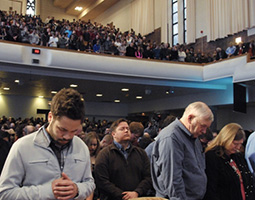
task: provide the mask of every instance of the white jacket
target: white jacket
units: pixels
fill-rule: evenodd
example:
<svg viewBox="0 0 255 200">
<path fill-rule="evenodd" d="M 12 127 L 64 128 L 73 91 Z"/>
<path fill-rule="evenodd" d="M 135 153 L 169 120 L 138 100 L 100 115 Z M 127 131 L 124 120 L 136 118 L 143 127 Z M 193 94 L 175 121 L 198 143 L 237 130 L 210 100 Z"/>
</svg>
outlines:
<svg viewBox="0 0 255 200">
<path fill-rule="evenodd" d="M 46 132 L 44 126 L 41 129 L 16 141 L 13 145 L 6 160 L 0 179 L 0 200 L 44 200 L 55 199 L 52 189 L 52 181 L 61 177 L 61 170 L 57 158 L 52 150 L 49 146 L 50 142 L 49 136 Z M 63 170 L 70 178 L 74 182 L 77 184 L 79 191 L 79 195 L 76 199 L 84 199 L 92 193 L 95 187 L 94 180 L 92 177 L 91 170 L 90 155 L 87 146 L 81 139 L 76 136 L 74 136 L 69 148 L 66 148 L 63 153 L 66 155 L 65 160 L 65 164 Z"/>
</svg>

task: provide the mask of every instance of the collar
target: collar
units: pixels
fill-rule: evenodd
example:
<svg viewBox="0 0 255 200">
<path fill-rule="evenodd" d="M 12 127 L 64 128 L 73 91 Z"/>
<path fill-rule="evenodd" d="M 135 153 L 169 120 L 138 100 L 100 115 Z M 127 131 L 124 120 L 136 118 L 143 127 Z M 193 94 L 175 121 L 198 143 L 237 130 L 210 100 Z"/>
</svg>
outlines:
<svg viewBox="0 0 255 200">
<path fill-rule="evenodd" d="M 47 142 L 46 146 L 47 144 L 48 148 L 51 142 L 51 138 L 47 131 L 46 130 L 47 126 L 48 128 L 49 123 L 46 123 L 45 125 L 41 127 L 41 129 L 43 133 L 43 135 L 44 135 L 46 139 L 46 144 Z"/>
<path fill-rule="evenodd" d="M 182 129 L 182 133 L 187 137 L 190 139 L 194 140 L 198 139 L 193 137 L 193 136 L 188 129 L 184 126 L 180 120 L 176 119 L 175 121 L 178 121 L 176 122 L 181 129 Z"/>
<path fill-rule="evenodd" d="M 120 151 L 128 151 L 131 147 L 130 142 L 127 148 L 126 149 L 126 150 L 123 149 L 122 145 L 114 140 L 115 141 L 113 141 L 115 145 Z"/>
</svg>

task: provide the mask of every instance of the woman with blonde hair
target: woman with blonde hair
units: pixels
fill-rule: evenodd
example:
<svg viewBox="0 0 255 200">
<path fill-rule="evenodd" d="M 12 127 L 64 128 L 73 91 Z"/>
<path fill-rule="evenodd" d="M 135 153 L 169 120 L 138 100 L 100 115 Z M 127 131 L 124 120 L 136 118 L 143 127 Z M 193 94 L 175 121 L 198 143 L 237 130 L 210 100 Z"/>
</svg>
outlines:
<svg viewBox="0 0 255 200">
<path fill-rule="evenodd" d="M 214 140 L 210 143 L 206 149 L 206 172 L 208 180 L 207 187 L 207 191 L 204 200 L 248 200 L 255 199 L 255 191 L 253 185 L 253 177 L 251 173 L 248 168 L 244 155 L 240 151 L 242 144 L 245 139 L 245 133 L 240 125 L 236 123 L 230 123 L 223 127 L 220 132 Z"/>
</svg>

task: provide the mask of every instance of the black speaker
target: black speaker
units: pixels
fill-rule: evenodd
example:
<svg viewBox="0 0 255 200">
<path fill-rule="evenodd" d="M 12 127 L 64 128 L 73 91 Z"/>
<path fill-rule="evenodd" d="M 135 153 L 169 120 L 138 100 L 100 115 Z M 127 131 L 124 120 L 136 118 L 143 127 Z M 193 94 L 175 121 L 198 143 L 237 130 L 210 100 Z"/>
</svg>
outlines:
<svg viewBox="0 0 255 200">
<path fill-rule="evenodd" d="M 234 88 L 233 86 L 234 92 L 234 101 L 233 110 L 237 112 L 245 113 L 247 112 L 246 105 L 246 87 L 238 83 L 234 83 Z"/>
</svg>

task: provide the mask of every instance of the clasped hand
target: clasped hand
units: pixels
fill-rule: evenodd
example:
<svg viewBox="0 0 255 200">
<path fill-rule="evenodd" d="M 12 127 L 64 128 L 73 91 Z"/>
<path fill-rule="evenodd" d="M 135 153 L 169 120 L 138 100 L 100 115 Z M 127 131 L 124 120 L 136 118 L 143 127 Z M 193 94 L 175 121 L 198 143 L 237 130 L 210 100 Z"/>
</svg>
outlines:
<svg viewBox="0 0 255 200">
<path fill-rule="evenodd" d="M 76 184 L 63 172 L 62 175 L 62 177 L 53 181 L 52 184 L 52 190 L 54 195 L 56 199 L 61 200 L 66 200 L 74 198 L 78 193 L 78 189 Z"/>
</svg>

